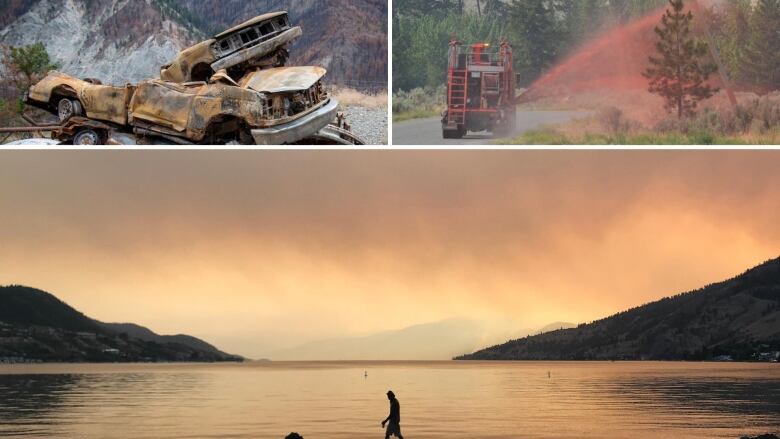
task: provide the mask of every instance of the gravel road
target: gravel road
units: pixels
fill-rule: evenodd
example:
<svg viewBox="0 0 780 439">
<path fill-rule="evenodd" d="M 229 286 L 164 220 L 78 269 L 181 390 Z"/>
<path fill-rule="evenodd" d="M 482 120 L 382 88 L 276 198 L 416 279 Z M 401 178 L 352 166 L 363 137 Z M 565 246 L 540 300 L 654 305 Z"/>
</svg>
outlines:
<svg viewBox="0 0 780 439">
<path fill-rule="evenodd" d="M 348 123 L 352 125 L 352 132 L 362 138 L 369 145 L 382 145 L 387 144 L 388 138 L 388 119 L 387 108 L 381 107 L 370 107 L 350 106 L 341 110 L 346 114 Z"/>
<path fill-rule="evenodd" d="M 489 133 L 471 133 L 462 139 L 442 139 L 441 117 L 436 117 L 393 123 L 393 142 L 397 145 L 490 145 L 494 139 Z M 592 113 L 585 111 L 517 111 L 517 129 L 515 135 L 538 128 L 546 124 L 560 123 L 586 116 Z"/>
</svg>

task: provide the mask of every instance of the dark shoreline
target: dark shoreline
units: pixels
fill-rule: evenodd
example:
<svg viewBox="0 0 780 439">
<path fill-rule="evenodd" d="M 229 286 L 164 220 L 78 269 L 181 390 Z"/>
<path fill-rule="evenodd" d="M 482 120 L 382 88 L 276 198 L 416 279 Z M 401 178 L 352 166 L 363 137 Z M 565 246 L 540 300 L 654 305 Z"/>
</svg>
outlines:
<svg viewBox="0 0 780 439">
<path fill-rule="evenodd" d="M 602 364 L 610 363 L 667 364 L 736 364 L 745 365 L 768 364 L 780 364 L 780 362 L 752 361 L 678 360 L 520 360 L 498 359 L 487 360 L 477 359 L 427 360 L 269 360 L 265 359 L 257 360 L 243 358 L 239 360 L 198 361 L 42 361 L 36 360 L 12 362 L 5 362 L 0 359 L 0 366 L 13 365 L 189 365 L 230 364 L 271 364 L 275 365 L 298 364 L 331 365 L 344 365 L 353 364 L 357 365 L 398 364 L 498 364 L 524 364 L 557 363 L 572 364 L 579 363 Z"/>
</svg>

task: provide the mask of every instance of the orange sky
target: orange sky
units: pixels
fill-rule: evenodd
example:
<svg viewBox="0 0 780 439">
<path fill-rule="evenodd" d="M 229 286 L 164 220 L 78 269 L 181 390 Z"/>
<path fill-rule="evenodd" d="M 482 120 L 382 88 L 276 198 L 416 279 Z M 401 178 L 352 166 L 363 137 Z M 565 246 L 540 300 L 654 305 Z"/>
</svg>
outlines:
<svg viewBox="0 0 780 439">
<path fill-rule="evenodd" d="M 271 350 L 327 337 L 360 335 L 455 317 L 514 322 L 528 329 L 556 321 L 585 322 L 656 299 L 727 278 L 780 253 L 780 152 L 471 152 L 172 152 L 68 152 L 0 151 L 0 284 L 23 284 L 47 290 L 92 317 L 106 321 L 132 321 L 162 333 L 190 332 L 228 351 L 256 358 Z"/>
</svg>

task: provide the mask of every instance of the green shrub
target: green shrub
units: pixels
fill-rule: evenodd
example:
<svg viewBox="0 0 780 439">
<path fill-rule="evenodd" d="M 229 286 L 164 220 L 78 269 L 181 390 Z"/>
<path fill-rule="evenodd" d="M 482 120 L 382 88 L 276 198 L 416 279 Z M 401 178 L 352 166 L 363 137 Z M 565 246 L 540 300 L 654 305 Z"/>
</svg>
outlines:
<svg viewBox="0 0 780 439">
<path fill-rule="evenodd" d="M 711 145 L 715 144 L 716 140 L 716 136 L 712 132 L 704 130 L 701 130 L 690 133 L 688 137 L 691 144 L 700 145 Z"/>
<path fill-rule="evenodd" d="M 667 117 L 654 127 L 655 133 L 665 133 L 678 132 L 706 142 L 711 141 L 713 137 L 741 134 L 764 134 L 780 126 L 780 102 L 765 97 L 745 104 L 739 104 L 736 108 L 717 111 L 708 108 L 693 117 L 681 119 L 674 117 Z"/>
<path fill-rule="evenodd" d="M 416 88 L 410 91 L 399 91 L 394 93 L 392 107 L 395 121 L 431 116 L 439 114 L 445 107 L 446 96 L 446 86 L 443 85 L 438 87 Z"/>
</svg>

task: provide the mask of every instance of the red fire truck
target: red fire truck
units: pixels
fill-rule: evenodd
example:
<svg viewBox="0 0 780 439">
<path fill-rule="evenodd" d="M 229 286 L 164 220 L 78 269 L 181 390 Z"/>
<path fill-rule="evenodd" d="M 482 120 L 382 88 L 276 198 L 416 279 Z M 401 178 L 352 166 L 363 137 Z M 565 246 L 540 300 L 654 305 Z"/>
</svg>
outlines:
<svg viewBox="0 0 780 439">
<path fill-rule="evenodd" d="M 449 44 L 447 91 L 447 107 L 442 118 L 443 138 L 448 139 L 460 139 L 469 132 L 491 131 L 494 136 L 510 135 L 514 131 L 516 120 L 515 94 L 516 78 L 514 74 L 512 48 L 508 42 L 502 41 L 497 49 L 492 49 L 489 43 L 480 43 L 464 46 L 456 39 Z"/>
</svg>

